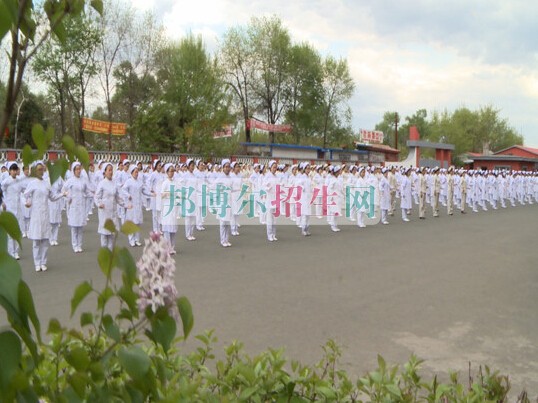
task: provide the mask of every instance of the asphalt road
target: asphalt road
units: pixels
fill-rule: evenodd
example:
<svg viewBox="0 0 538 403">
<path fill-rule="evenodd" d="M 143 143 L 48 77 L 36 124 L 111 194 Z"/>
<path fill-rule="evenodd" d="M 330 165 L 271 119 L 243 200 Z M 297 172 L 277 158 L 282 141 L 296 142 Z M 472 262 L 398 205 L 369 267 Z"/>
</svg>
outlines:
<svg viewBox="0 0 538 403">
<path fill-rule="evenodd" d="M 390 363 L 403 363 L 413 353 L 426 360 L 424 370 L 446 373 L 448 369 L 459 371 L 465 380 L 469 360 L 475 366 L 486 364 L 511 375 L 514 392 L 526 388 L 534 397 L 538 394 L 538 205 L 448 217 L 443 211 L 442 217 L 419 221 L 415 210 L 410 223 L 404 223 L 399 216 L 392 218 L 389 226 L 378 225 L 362 229 L 350 225 L 342 226 L 341 233 L 332 233 L 327 225 L 312 227 L 312 237 L 304 238 L 296 227 L 289 225 L 278 226 L 278 242 L 269 243 L 265 237 L 265 226 L 242 225 L 241 236 L 232 238 L 233 248 L 221 248 L 218 239 L 218 227 L 209 226 L 205 232 L 198 232 L 196 242 L 189 242 L 178 236 L 177 274 L 176 283 L 180 294 L 188 296 L 193 305 L 195 316 L 194 335 L 213 328 L 221 345 L 236 339 L 243 341 L 247 352 L 254 354 L 270 347 L 285 347 L 288 358 L 313 363 L 321 359 L 321 346 L 331 337 L 344 347 L 342 366 L 355 375 L 361 375 L 367 370 L 375 368 L 378 352 Z M 70 300 L 75 286 L 83 280 L 91 280 L 97 285 L 104 283 L 96 259 L 98 246 L 95 214 L 85 230 L 84 253 L 76 255 L 71 251 L 68 228 L 64 224 L 60 230 L 60 246 L 50 248 L 48 273 L 34 273 L 30 241 L 25 240 L 21 263 L 25 279 L 31 287 L 44 328 L 52 316 L 69 323 Z M 197 341 L 193 337 L 187 341 L 187 349 L 195 346 Z M 133 254 L 138 258 L 143 248 L 132 248 Z M 0 325 L 7 323 L 1 314 Z"/>
</svg>

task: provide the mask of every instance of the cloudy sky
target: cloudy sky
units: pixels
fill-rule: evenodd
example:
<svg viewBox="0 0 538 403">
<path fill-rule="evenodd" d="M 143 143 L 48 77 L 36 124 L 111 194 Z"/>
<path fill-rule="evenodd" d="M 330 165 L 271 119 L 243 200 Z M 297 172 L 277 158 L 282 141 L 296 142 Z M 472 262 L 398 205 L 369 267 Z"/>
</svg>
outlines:
<svg viewBox="0 0 538 403">
<path fill-rule="evenodd" d="M 214 51 L 223 32 L 230 26 L 247 24 L 252 16 L 277 15 L 289 30 L 294 41 L 308 41 L 322 53 L 347 58 L 356 86 L 356 92 L 350 103 L 353 111 L 353 128 L 372 129 L 381 119 L 385 111 L 397 111 L 404 116 L 412 114 L 419 109 L 452 111 L 462 105 L 475 110 L 481 106 L 492 105 L 501 111 L 501 115 L 524 137 L 526 145 L 538 147 L 538 2 L 529 0 L 391 0 L 308 0 L 200 0 L 188 1 L 162 0 L 131 0 L 141 10 L 152 10 L 165 27 L 168 37 L 179 38 L 190 32 L 201 34 L 209 50 Z"/>
</svg>

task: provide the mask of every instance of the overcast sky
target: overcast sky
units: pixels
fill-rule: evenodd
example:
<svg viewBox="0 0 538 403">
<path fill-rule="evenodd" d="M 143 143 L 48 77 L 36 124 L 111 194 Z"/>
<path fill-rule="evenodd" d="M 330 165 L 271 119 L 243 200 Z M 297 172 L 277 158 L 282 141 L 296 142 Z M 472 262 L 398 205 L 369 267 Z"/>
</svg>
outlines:
<svg viewBox="0 0 538 403">
<path fill-rule="evenodd" d="M 458 107 L 465 106 L 473 110 L 490 104 L 501 110 L 501 115 L 524 137 L 526 145 L 538 147 L 538 1 L 525 0 L 402 0 L 398 1 L 324 0 L 297 1 L 293 0 L 200 0 L 188 1 L 162 0 L 131 0 L 136 7 L 143 10 L 153 10 L 171 38 L 180 38 L 189 32 L 201 34 L 209 50 L 214 51 L 223 32 L 230 26 L 247 24 L 252 16 L 277 15 L 289 30 L 294 41 L 308 41 L 322 53 L 347 58 L 356 86 L 355 94 L 350 103 L 353 113 L 353 129 L 373 129 L 385 111 L 398 111 L 405 117 L 419 109 L 452 111 Z"/>
</svg>

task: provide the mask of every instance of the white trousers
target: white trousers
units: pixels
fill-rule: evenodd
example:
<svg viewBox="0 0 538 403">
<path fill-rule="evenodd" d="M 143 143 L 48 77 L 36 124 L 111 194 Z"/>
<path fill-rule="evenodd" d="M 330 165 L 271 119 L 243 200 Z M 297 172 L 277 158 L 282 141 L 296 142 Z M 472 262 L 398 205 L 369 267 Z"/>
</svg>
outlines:
<svg viewBox="0 0 538 403">
<path fill-rule="evenodd" d="M 71 227 L 71 238 L 73 250 L 74 250 L 78 248 L 82 248 L 83 236 L 83 227 Z"/>
<path fill-rule="evenodd" d="M 219 224 L 220 232 L 220 240 L 221 244 L 224 244 L 229 243 L 230 236 L 231 232 L 231 226 L 230 221 L 223 221 L 221 220 Z"/>
<path fill-rule="evenodd" d="M 271 238 L 276 237 L 276 233 L 275 218 L 272 212 L 267 210 L 266 215 L 266 231 L 268 239 L 273 239 Z"/>
<path fill-rule="evenodd" d="M 8 253 L 13 257 L 17 254 L 19 254 L 19 246 L 18 242 L 14 239 L 10 237 L 8 237 Z"/>
<path fill-rule="evenodd" d="M 58 239 L 58 233 L 60 224 L 58 223 L 51 223 L 50 240 L 51 241 L 57 241 Z"/>
<path fill-rule="evenodd" d="M 175 250 L 176 237 L 176 233 L 164 231 L 164 237 L 169 243 L 172 249 Z"/>
<path fill-rule="evenodd" d="M 160 231 L 160 227 L 161 211 L 154 209 L 152 211 L 152 226 L 153 232 L 158 232 Z"/>
<path fill-rule="evenodd" d="M 41 266 L 47 264 L 47 260 L 49 245 L 49 239 L 43 239 L 41 240 L 33 240 L 33 254 L 34 262 L 35 266 Z"/>
<path fill-rule="evenodd" d="M 113 247 L 113 235 L 101 235 L 101 247 L 103 247 L 107 248 L 112 251 Z"/>
<path fill-rule="evenodd" d="M 185 221 L 185 234 L 186 238 L 193 237 L 194 235 L 194 230 L 195 226 L 196 218 L 195 216 L 186 216 L 184 217 Z"/>
<path fill-rule="evenodd" d="M 129 244 L 132 246 L 135 245 L 136 242 L 140 242 L 140 232 L 136 232 L 136 233 L 128 235 Z"/>
<path fill-rule="evenodd" d="M 310 227 L 310 216 L 305 214 L 300 217 L 300 225 L 302 229 L 302 231 L 308 232 Z"/>
</svg>

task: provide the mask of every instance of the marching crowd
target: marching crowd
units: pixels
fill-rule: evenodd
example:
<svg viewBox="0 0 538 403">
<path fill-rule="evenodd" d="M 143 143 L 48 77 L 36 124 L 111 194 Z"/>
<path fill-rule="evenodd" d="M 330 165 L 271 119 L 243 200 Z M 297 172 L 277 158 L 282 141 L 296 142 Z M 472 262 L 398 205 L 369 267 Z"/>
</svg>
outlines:
<svg viewBox="0 0 538 403">
<path fill-rule="evenodd" d="M 58 233 L 64 210 L 71 233 L 71 242 L 74 253 L 82 253 L 84 228 L 96 208 L 101 246 L 113 248 L 113 234 L 104 227 L 108 218 L 117 225 L 128 220 L 139 225 L 143 222 L 144 210 L 151 211 L 153 231 L 163 233 L 170 244 L 170 253 L 175 254 L 176 236 L 181 221 L 187 241 L 195 241 L 195 230 L 202 232 L 207 218 L 211 215 L 218 219 L 221 247 L 230 247 L 231 236 L 239 236 L 240 216 L 246 216 L 266 226 L 267 241 L 276 242 L 276 220 L 281 217 L 291 220 L 305 236 L 310 236 L 310 218 L 325 219 L 333 232 L 340 232 L 338 224 L 347 219 L 364 229 L 367 218 L 379 218 L 383 225 L 389 224 L 389 216 L 394 216 L 399 203 L 402 220 L 408 222 L 413 204 L 418 205 L 419 219 L 425 219 L 427 206 L 431 208 L 432 216 L 437 218 L 443 205 L 448 215 L 461 212 L 503 208 L 510 206 L 538 203 L 538 172 L 469 170 L 457 169 L 387 167 L 350 165 L 312 165 L 304 161 L 296 165 L 280 164 L 273 160 L 266 164 L 245 164 L 225 159 L 216 164 L 190 159 L 184 163 L 172 164 L 154 160 L 150 165 L 124 160 L 117 164 L 101 161 L 90 165 L 87 172 L 78 161 L 73 163 L 66 175 L 50 184 L 45 163 L 39 160 L 30 167 L 7 161 L 1 168 L 2 209 L 12 213 L 18 218 L 23 236 L 33 241 L 33 256 L 36 271 L 47 271 L 48 247 L 58 245 Z M 19 260 L 19 245 L 14 239 L 8 239 L 8 253 Z M 141 246 L 139 232 L 128 236 L 130 247 Z"/>
</svg>

